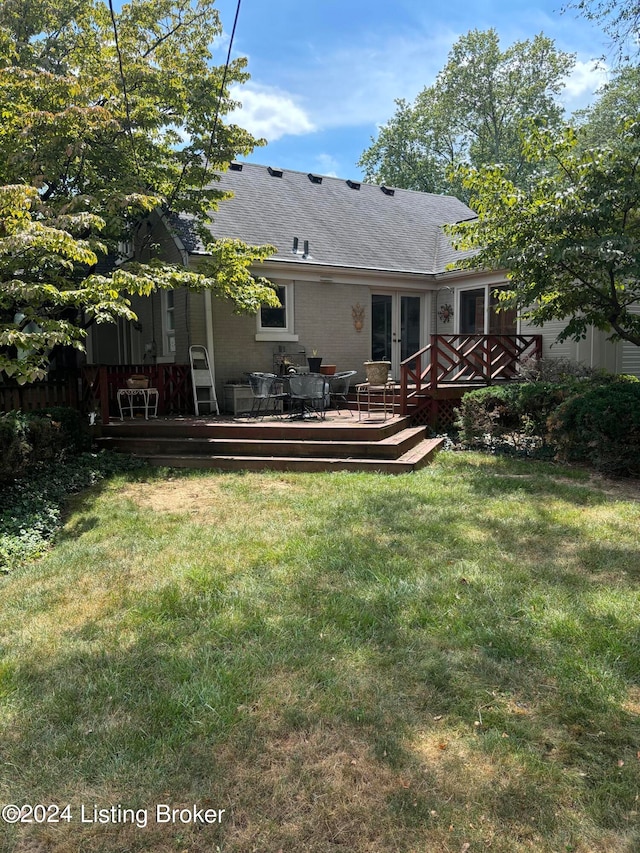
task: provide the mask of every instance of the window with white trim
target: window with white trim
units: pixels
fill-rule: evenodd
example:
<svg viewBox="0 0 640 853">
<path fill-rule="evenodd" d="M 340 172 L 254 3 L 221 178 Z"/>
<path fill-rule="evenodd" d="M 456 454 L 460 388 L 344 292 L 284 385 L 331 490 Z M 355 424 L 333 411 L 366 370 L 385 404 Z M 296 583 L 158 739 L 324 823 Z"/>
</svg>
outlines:
<svg viewBox="0 0 640 853">
<path fill-rule="evenodd" d="M 294 334 L 294 313 L 293 284 L 278 284 L 275 289 L 281 304 L 280 307 L 263 306 L 258 313 L 257 321 L 256 341 L 298 341 L 298 336 Z"/>
<path fill-rule="evenodd" d="M 173 355 L 176 351 L 175 326 L 175 294 L 173 290 L 164 290 L 162 293 L 162 311 L 163 333 L 163 349 L 164 355 Z"/>
</svg>

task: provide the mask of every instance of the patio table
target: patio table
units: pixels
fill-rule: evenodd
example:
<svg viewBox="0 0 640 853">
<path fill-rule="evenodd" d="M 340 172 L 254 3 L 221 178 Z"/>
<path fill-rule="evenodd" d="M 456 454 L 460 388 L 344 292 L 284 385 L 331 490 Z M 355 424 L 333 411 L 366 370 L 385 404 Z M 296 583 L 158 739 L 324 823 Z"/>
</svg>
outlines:
<svg viewBox="0 0 640 853">
<path fill-rule="evenodd" d="M 291 414 L 290 419 L 320 418 L 324 419 L 326 406 L 329 396 L 329 377 L 319 374 L 307 373 L 309 374 L 293 374 L 284 378 L 287 395 L 293 409 L 298 401 L 300 405 L 300 412 Z"/>
<path fill-rule="evenodd" d="M 121 422 L 124 418 L 123 403 L 125 408 L 129 408 L 129 416 L 134 418 L 134 410 L 139 410 L 144 411 L 144 416 L 147 421 L 150 417 L 156 417 L 157 413 L 159 393 L 157 388 L 125 388 L 117 390 L 117 401 L 119 409 Z"/>
</svg>

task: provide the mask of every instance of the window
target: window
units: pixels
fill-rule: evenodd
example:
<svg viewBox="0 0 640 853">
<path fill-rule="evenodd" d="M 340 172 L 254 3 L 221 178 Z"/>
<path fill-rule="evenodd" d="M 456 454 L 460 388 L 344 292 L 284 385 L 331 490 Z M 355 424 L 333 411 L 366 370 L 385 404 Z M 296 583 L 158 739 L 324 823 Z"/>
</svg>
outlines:
<svg viewBox="0 0 640 853">
<path fill-rule="evenodd" d="M 484 287 L 460 292 L 459 311 L 459 333 L 465 334 L 513 335 L 517 333 L 517 313 L 515 309 L 499 310 L 500 302 L 497 294 L 500 289 L 490 285 Z M 488 304 L 488 329 L 485 333 L 485 308 Z"/>
<path fill-rule="evenodd" d="M 499 288 L 491 288 L 490 298 L 489 333 L 497 335 L 513 335 L 517 333 L 517 310 L 514 308 L 496 310 L 501 304 L 498 297 L 498 292 Z"/>
<path fill-rule="evenodd" d="M 461 334 L 484 334 L 485 288 L 466 291 L 461 291 L 460 296 L 459 321 L 459 329 Z"/>
<path fill-rule="evenodd" d="M 163 333 L 163 354 L 168 356 L 175 354 L 176 350 L 175 327 L 175 294 L 173 290 L 162 291 L 162 311 Z"/>
<path fill-rule="evenodd" d="M 298 341 L 298 336 L 294 332 L 293 288 L 292 284 L 276 285 L 277 295 L 281 303 L 281 307 L 262 307 L 257 316 L 257 326 L 256 341 Z"/>
<path fill-rule="evenodd" d="M 283 285 L 276 287 L 277 296 L 281 303 L 281 307 L 262 306 L 260 313 L 260 330 L 287 329 L 287 312 L 286 308 L 287 294 L 286 295 L 287 288 Z"/>
</svg>

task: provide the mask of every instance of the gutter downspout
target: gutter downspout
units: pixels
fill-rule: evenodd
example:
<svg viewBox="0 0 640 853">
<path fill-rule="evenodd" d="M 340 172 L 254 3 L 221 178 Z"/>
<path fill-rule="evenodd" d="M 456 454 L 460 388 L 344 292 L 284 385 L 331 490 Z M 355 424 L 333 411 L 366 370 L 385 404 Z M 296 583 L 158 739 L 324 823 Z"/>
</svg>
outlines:
<svg viewBox="0 0 640 853">
<path fill-rule="evenodd" d="M 215 384 L 215 371 L 214 348 L 213 323 L 213 317 L 212 294 L 210 289 L 204 290 L 205 306 L 205 321 L 206 345 L 209 357 L 209 361 L 212 377 Z"/>
</svg>

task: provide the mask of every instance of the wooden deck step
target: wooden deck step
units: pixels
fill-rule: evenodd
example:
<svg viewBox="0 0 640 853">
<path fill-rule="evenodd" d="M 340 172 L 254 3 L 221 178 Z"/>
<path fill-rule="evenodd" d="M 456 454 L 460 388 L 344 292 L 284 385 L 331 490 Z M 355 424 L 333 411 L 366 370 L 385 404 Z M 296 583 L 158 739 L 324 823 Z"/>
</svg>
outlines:
<svg viewBox="0 0 640 853">
<path fill-rule="evenodd" d="M 285 438 L 226 438 L 206 437 L 202 438 L 157 436 L 147 437 L 110 436 L 101 439 L 101 447 L 146 456 L 246 456 L 342 458 L 371 456 L 375 458 L 396 458 L 409 450 L 425 437 L 425 427 L 412 427 L 376 440 L 339 440 L 323 438 L 289 440 Z"/>
<path fill-rule="evenodd" d="M 247 420 L 242 422 L 222 420 L 207 421 L 184 418 L 149 420 L 140 419 L 120 421 L 113 421 L 107 426 L 100 427 L 102 437 L 156 437 L 189 438 L 279 439 L 291 441 L 320 439 L 325 440 L 378 440 L 392 435 L 410 426 L 409 418 L 370 419 L 358 421 L 357 417 L 351 418 L 345 417 L 336 421 L 325 420 L 295 421 L 285 419 L 265 421 Z"/>
<path fill-rule="evenodd" d="M 409 473 L 427 465 L 443 444 L 444 438 L 424 440 L 401 456 L 391 459 L 366 457 L 360 458 L 273 456 L 236 456 L 156 455 L 145 457 L 149 464 L 156 466 L 195 468 L 234 471 L 242 470 L 255 471 L 267 470 L 308 472 L 337 471 L 367 471 L 394 474 Z"/>
<path fill-rule="evenodd" d="M 428 463 L 442 443 L 442 439 L 428 439 L 425 426 L 411 426 L 409 418 L 374 419 L 365 421 L 344 418 L 333 421 L 297 422 L 277 420 L 266 422 L 195 421 L 191 419 L 117 422 L 102 428 L 102 434 L 97 440 L 99 446 L 138 456 L 157 466 L 203 468 L 226 470 L 288 470 L 293 471 L 366 470 L 399 473 L 415 470 Z"/>
</svg>

